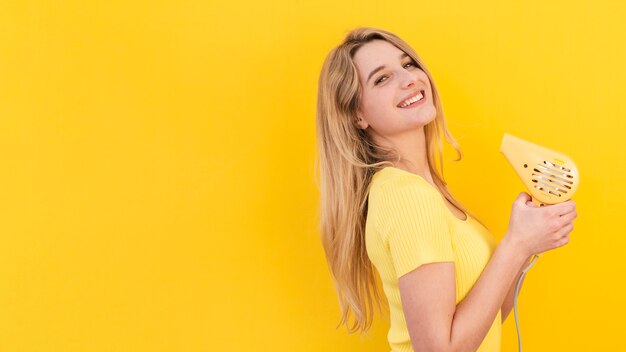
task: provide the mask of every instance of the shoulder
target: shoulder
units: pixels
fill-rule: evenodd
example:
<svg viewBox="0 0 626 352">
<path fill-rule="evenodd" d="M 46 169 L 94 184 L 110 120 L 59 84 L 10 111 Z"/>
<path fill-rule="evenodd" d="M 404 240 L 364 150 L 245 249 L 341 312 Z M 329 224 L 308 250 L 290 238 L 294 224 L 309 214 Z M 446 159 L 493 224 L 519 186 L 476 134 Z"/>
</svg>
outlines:
<svg viewBox="0 0 626 352">
<path fill-rule="evenodd" d="M 446 206 L 442 197 L 437 189 L 420 176 L 399 170 L 389 170 L 383 169 L 381 174 L 373 181 L 370 196 L 370 207 L 368 215 L 372 215 L 371 221 L 377 237 L 372 237 L 370 243 L 386 250 L 384 253 L 392 262 L 395 274 L 399 277 L 426 263 L 454 261 L 454 257 L 452 247 L 451 228 Z"/>
<path fill-rule="evenodd" d="M 390 170 L 386 168 L 378 172 L 372 182 L 368 202 L 368 216 L 379 231 L 387 233 L 402 229 L 411 228 L 425 224 L 435 222 L 442 226 L 447 226 L 446 206 L 442 197 L 438 190 L 420 176 L 397 169 Z"/>
<path fill-rule="evenodd" d="M 393 168 L 386 168 L 377 172 L 374 176 L 370 185 L 369 196 L 370 206 L 389 206 L 406 204 L 408 202 L 425 201 L 431 205 L 443 205 L 441 196 L 438 190 L 420 176 L 408 172 Z"/>
</svg>

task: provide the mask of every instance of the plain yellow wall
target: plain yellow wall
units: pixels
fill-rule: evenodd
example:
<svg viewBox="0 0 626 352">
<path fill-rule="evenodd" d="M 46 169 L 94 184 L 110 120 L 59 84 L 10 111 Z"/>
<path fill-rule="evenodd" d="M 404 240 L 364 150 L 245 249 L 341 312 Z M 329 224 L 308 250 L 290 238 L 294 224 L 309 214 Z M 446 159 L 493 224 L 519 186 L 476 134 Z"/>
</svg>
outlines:
<svg viewBox="0 0 626 352">
<path fill-rule="evenodd" d="M 318 237 L 318 192 L 314 182 L 315 129 L 314 118 L 318 74 L 326 54 L 351 29 L 365 24 L 393 31 L 408 41 L 427 63 L 440 90 L 451 129 L 466 153 L 461 163 L 446 162 L 446 175 L 456 195 L 501 238 L 506 229 L 511 202 L 524 187 L 498 150 L 504 131 L 569 154 L 580 167 L 582 182 L 576 199 L 580 215 L 569 246 L 544 256 L 528 275 L 520 302 L 523 339 L 527 351 L 625 351 L 622 333 L 624 258 L 623 210 L 626 203 L 625 147 L 626 7 L 615 1 L 444 1 L 414 2 L 272 1 L 166 1 L 4 1 L 0 3 L 0 151 L 2 156 L 0 222 L 0 351 L 386 351 L 387 324 L 379 316 L 366 339 L 337 328 L 339 309 Z M 504 325 L 503 351 L 517 349 L 512 317 Z"/>
</svg>

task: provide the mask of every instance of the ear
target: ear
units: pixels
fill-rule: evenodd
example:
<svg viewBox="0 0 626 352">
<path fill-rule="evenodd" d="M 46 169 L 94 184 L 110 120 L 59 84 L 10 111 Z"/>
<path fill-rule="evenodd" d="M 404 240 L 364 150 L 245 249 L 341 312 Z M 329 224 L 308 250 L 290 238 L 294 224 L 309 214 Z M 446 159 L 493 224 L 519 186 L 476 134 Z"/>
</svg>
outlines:
<svg viewBox="0 0 626 352">
<path fill-rule="evenodd" d="M 369 125 L 365 119 L 359 114 L 357 114 L 355 124 L 361 129 L 367 129 L 367 128 Z"/>
</svg>

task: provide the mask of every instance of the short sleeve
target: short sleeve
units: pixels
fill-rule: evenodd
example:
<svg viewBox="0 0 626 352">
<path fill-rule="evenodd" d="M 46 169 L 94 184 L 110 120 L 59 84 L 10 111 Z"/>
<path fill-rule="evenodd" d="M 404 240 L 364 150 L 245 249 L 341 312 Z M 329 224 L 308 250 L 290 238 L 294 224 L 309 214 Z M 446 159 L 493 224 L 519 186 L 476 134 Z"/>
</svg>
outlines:
<svg viewBox="0 0 626 352">
<path fill-rule="evenodd" d="M 398 278 L 424 264 L 436 262 L 449 262 L 454 261 L 449 219 L 446 215 L 446 210 L 441 194 L 425 181 L 413 178 L 400 178 L 386 183 L 381 189 L 379 194 L 381 203 L 380 215 L 378 219 L 378 227 L 385 235 L 393 264 Z"/>
</svg>

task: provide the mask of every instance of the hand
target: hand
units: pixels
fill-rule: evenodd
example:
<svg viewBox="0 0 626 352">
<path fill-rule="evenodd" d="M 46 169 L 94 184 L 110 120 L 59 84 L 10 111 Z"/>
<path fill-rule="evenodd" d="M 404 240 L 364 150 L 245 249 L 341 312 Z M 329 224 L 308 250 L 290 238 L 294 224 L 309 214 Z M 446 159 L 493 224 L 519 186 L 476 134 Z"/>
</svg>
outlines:
<svg viewBox="0 0 626 352">
<path fill-rule="evenodd" d="M 540 207 L 535 206 L 532 202 L 529 194 L 521 192 L 513 204 L 507 233 L 504 238 L 513 243 L 515 247 L 523 251 L 523 254 L 528 256 L 545 252 L 562 246 L 568 243 L 570 234 L 573 229 L 573 222 L 577 215 L 575 203 L 571 200 L 562 203 Z"/>
</svg>

